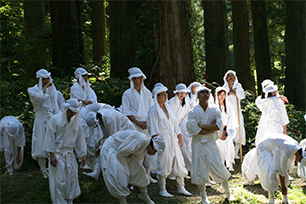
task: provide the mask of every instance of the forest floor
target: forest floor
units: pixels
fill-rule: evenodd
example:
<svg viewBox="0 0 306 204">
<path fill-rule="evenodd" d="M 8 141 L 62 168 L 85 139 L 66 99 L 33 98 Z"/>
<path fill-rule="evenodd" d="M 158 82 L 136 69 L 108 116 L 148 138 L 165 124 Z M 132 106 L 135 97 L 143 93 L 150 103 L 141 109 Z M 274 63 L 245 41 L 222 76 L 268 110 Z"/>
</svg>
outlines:
<svg viewBox="0 0 306 204">
<path fill-rule="evenodd" d="M 0 203 L 51 203 L 48 180 L 43 178 L 38 167 L 31 170 L 21 170 L 10 176 L 6 173 L 1 173 L 0 178 Z M 255 185 L 245 185 L 245 182 L 242 177 L 240 167 L 240 161 L 237 160 L 234 167 L 236 171 L 232 172 L 232 176 L 229 180 L 231 191 L 237 200 L 230 203 L 268 203 L 267 192 L 263 190 L 259 182 L 260 181 L 255 181 Z M 89 172 L 89 170 L 79 169 L 79 180 L 82 193 L 78 198 L 74 199 L 73 203 L 118 203 L 118 200 L 110 195 L 104 183 L 102 175 L 97 181 L 82 174 L 83 171 Z M 200 203 L 201 199 L 199 192 L 196 186 L 190 182 L 190 179 L 185 180 L 187 190 L 194 194 L 190 197 L 182 196 L 177 193 L 176 182 L 171 180 L 167 179 L 167 189 L 169 193 L 174 194 L 174 198 L 164 198 L 158 195 L 159 191 L 158 184 L 150 184 L 148 187 L 148 191 L 151 198 L 155 203 L 185 203 L 189 204 Z M 306 203 L 306 183 L 297 177 L 296 168 L 290 175 L 294 178 L 289 187 L 288 195 L 292 203 Z M 220 184 L 217 184 L 207 188 L 208 199 L 213 203 L 229 203 Z M 143 203 L 137 196 L 136 192 L 132 192 L 127 198 L 127 203 Z M 281 203 L 281 195 L 280 191 L 276 191 L 276 203 Z"/>
</svg>

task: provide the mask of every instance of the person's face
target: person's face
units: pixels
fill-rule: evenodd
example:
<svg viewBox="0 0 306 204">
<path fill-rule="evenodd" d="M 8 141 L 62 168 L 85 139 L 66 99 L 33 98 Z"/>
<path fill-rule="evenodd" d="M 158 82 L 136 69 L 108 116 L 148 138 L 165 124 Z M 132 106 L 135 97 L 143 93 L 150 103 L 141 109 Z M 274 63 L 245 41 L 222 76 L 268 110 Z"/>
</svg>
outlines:
<svg viewBox="0 0 306 204">
<path fill-rule="evenodd" d="M 184 92 L 179 92 L 178 91 L 177 96 L 180 101 L 183 100 L 184 97 L 185 99 L 186 93 Z"/>
<path fill-rule="evenodd" d="M 157 95 L 157 99 L 159 103 L 165 103 L 167 100 L 167 95 L 168 95 L 166 91 L 165 91 L 163 92 L 162 92 L 158 94 Z"/>
<path fill-rule="evenodd" d="M 198 98 L 200 102 L 204 102 L 208 101 L 208 100 L 210 96 L 210 94 L 208 90 L 203 90 L 205 91 L 201 91 L 198 95 Z"/>
<path fill-rule="evenodd" d="M 42 85 L 43 87 L 49 82 L 50 78 L 50 77 L 46 78 L 42 78 Z"/>
<path fill-rule="evenodd" d="M 69 109 L 67 111 L 67 115 L 68 121 L 77 113 L 75 112 L 74 112 Z"/>
<path fill-rule="evenodd" d="M 300 153 L 296 154 L 296 161 L 300 163 L 304 157 L 300 154 L 298 154 Z"/>
<path fill-rule="evenodd" d="M 134 87 L 140 87 L 142 85 L 143 81 L 143 76 L 139 76 L 141 77 L 136 77 L 132 78 L 133 84 L 134 82 Z"/>
<path fill-rule="evenodd" d="M 88 74 L 84 74 L 86 75 L 82 75 L 83 78 L 86 83 L 87 83 L 88 79 Z"/>
<path fill-rule="evenodd" d="M 219 91 L 217 95 L 219 102 L 219 103 L 224 101 L 226 97 L 226 95 L 225 91 L 220 91 L 220 93 Z"/>
<path fill-rule="evenodd" d="M 226 78 L 226 81 L 229 83 L 234 83 L 235 81 L 235 76 L 231 73 L 229 73 Z"/>
<path fill-rule="evenodd" d="M 150 145 L 148 145 L 146 149 L 147 149 L 147 153 L 150 155 L 154 155 L 156 152 L 156 150 Z"/>
</svg>

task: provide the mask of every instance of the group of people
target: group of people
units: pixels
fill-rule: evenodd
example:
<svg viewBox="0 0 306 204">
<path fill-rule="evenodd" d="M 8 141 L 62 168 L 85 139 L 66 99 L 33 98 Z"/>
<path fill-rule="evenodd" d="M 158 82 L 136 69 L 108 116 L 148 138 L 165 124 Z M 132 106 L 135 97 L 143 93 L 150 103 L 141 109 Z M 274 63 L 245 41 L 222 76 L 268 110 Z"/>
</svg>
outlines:
<svg viewBox="0 0 306 204">
<path fill-rule="evenodd" d="M 83 174 L 98 179 L 101 172 L 110 194 L 118 199 L 120 203 L 127 203 L 126 198 L 130 193 L 129 184 L 139 194 L 139 198 L 147 203 L 154 203 L 148 195 L 147 186 L 151 183 L 158 183 L 160 197 L 175 197 L 166 190 L 166 178 L 176 180 L 178 193 L 187 196 L 193 195 L 185 188 L 185 179 L 191 178 L 191 182 L 198 186 L 203 203 L 209 203 L 206 192 L 206 185 L 220 182 L 229 201 L 235 200 L 229 188 L 228 180 L 231 175 L 229 171 L 234 171 L 235 158 L 242 157 L 242 145 L 246 144 L 246 139 L 240 102 L 245 97 L 243 89 L 234 71 L 230 70 L 224 75 L 224 85 L 215 89 L 213 97 L 210 89 L 197 82 L 191 83 L 188 87 L 182 83 L 178 84 L 174 91 L 175 96 L 168 101 L 168 88 L 161 83 L 156 83 L 152 92 L 145 87 L 144 82 L 146 77 L 138 67 L 129 68 L 130 88 L 123 93 L 121 106 L 118 110 L 108 104 L 98 103 L 96 94 L 90 86 L 87 71 L 83 68 L 76 68 L 75 73 L 76 81 L 70 90 L 70 99 L 65 102 L 62 94 L 56 88 L 48 71 L 44 69 L 37 70 L 36 76 L 39 83 L 27 90 L 34 108 L 35 116 L 32 139 L 32 157 L 37 160 L 44 178 L 48 178 L 52 203 L 70 203 L 81 194 L 78 178 L 78 161 L 83 166 L 87 165 L 93 172 Z M 299 173 L 302 177 L 306 175 L 305 143 L 304 148 L 293 139 L 286 135 L 286 126 L 289 122 L 283 101 L 288 101 L 285 97 L 279 96 L 276 85 L 270 80 L 266 80 L 262 83 L 263 93 L 256 100 L 256 104 L 262 113 L 256 137 L 256 147 L 246 154 L 242 164 L 243 177 L 250 182 L 258 177 L 265 190 L 269 192 L 269 202 L 274 204 L 274 192 L 277 188 L 277 180 L 281 184 L 284 203 L 290 203 L 287 196 L 288 172 L 292 169 L 293 160 L 300 162 Z M 0 125 L 0 146 L 2 165 L 6 165 L 10 175 L 22 165 L 25 140 L 22 124 L 13 115 L 2 118 Z M 150 176 L 156 174 L 156 180 Z"/>
</svg>

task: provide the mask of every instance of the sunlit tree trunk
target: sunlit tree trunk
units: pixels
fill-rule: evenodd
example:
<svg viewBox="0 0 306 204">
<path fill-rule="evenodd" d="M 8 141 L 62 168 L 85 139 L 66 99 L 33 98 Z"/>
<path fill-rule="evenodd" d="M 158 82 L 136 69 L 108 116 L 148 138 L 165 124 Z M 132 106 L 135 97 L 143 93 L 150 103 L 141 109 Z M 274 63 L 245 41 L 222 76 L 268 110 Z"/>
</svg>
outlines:
<svg viewBox="0 0 306 204">
<path fill-rule="evenodd" d="M 205 38 L 206 65 L 206 74 L 209 76 L 208 81 L 211 82 L 217 82 L 221 87 L 223 83 L 222 77 L 226 71 L 230 68 L 229 57 L 228 45 L 227 34 L 226 11 L 225 2 L 224 0 L 203 0 L 204 16 Z"/>
<path fill-rule="evenodd" d="M 254 77 L 251 72 L 250 63 L 250 47 L 249 26 L 248 17 L 247 0 L 231 0 L 232 8 L 233 34 L 234 52 L 234 58 L 235 70 L 237 74 L 239 81 L 242 85 L 245 90 L 250 90 L 254 92 L 255 90 L 255 84 Z"/>
<path fill-rule="evenodd" d="M 285 37 L 286 67 L 285 74 L 286 72 L 285 85 L 285 94 L 288 98 L 290 102 L 294 104 L 300 109 L 306 111 L 306 48 L 305 34 L 306 15 L 305 11 L 306 7 L 306 1 L 285 1 L 286 5 L 286 32 Z"/>
<path fill-rule="evenodd" d="M 34 78 L 37 70 L 41 68 L 45 68 L 46 65 L 45 60 L 45 51 L 43 46 L 35 44 L 38 38 L 45 27 L 45 20 L 44 1 L 40 0 L 34 1 L 28 0 L 24 0 L 24 10 L 25 30 L 25 34 L 26 40 L 28 47 L 26 53 L 26 73 L 28 78 Z"/>
</svg>

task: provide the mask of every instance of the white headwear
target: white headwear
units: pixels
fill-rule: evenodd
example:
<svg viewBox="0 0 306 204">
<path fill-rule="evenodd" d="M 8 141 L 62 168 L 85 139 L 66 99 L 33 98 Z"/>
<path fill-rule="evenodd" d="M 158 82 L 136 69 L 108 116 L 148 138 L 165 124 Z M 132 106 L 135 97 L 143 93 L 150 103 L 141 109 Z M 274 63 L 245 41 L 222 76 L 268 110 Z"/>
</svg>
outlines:
<svg viewBox="0 0 306 204">
<path fill-rule="evenodd" d="M 96 117 L 97 113 L 92 111 L 90 111 L 90 113 L 89 111 L 85 117 L 85 120 L 88 126 L 91 127 L 92 127 L 98 124 L 98 119 L 96 119 Z"/>
<path fill-rule="evenodd" d="M 81 68 L 77 68 L 74 73 L 76 78 L 78 79 L 79 77 L 85 75 L 89 73 L 85 70 L 86 69 L 79 67 Z"/>
<path fill-rule="evenodd" d="M 223 87 L 217 87 L 215 90 L 215 103 L 219 108 L 219 101 L 218 96 L 218 92 L 223 91 L 225 91 L 226 94 L 226 89 Z"/>
<path fill-rule="evenodd" d="M 190 91 L 191 93 L 192 89 L 192 86 L 195 86 L 197 90 L 200 86 L 201 87 L 203 86 L 198 82 L 192 82 L 188 87 L 188 88 Z"/>
<path fill-rule="evenodd" d="M 211 90 L 206 87 L 199 87 L 197 90 L 197 97 L 199 93 L 205 90 L 208 90 L 210 94 L 211 92 Z"/>
<path fill-rule="evenodd" d="M 268 95 L 268 93 L 272 93 L 273 92 L 278 91 L 278 89 L 277 85 L 269 85 L 265 87 L 263 91 L 265 94 L 266 99 Z"/>
<path fill-rule="evenodd" d="M 261 84 L 263 90 L 267 85 L 274 85 L 274 82 L 269 79 L 264 80 Z"/>
<path fill-rule="evenodd" d="M 154 86 L 153 90 L 152 91 L 153 98 L 156 99 L 157 94 L 158 94 L 160 93 L 168 90 L 167 86 L 166 88 L 162 83 L 156 83 Z"/>
<path fill-rule="evenodd" d="M 5 125 L 5 130 L 8 135 L 12 137 L 16 135 L 17 132 L 18 134 L 18 124 L 17 124 L 12 121 L 7 121 L 7 123 Z"/>
<path fill-rule="evenodd" d="M 132 78 L 139 77 L 143 76 L 143 79 L 146 79 L 146 77 L 140 69 L 136 67 L 133 67 L 128 70 L 129 74 L 130 74 L 129 79 L 132 80 Z"/>
<path fill-rule="evenodd" d="M 176 86 L 176 90 L 173 91 L 174 94 L 181 92 L 185 92 L 186 93 L 190 92 L 190 91 L 186 86 L 185 84 L 181 83 L 180 83 Z"/>
<path fill-rule="evenodd" d="M 232 70 L 228 70 L 224 76 L 223 78 L 224 82 L 224 84 L 228 84 L 227 80 L 226 79 L 228 74 L 233 74 L 235 76 L 235 80 L 234 84 L 238 83 L 238 79 L 236 75 L 236 72 Z"/>
<path fill-rule="evenodd" d="M 78 100 L 74 98 L 70 98 L 72 99 L 67 100 L 67 102 L 63 104 L 63 110 L 67 110 L 69 109 L 74 112 L 78 112 L 79 111 L 82 104 L 82 102 L 78 102 Z"/>
<path fill-rule="evenodd" d="M 159 153 L 163 152 L 165 148 L 165 143 L 163 138 L 161 137 L 154 137 L 153 139 L 152 137 L 153 144 L 153 148 Z"/>
<path fill-rule="evenodd" d="M 88 95 L 92 94 L 91 93 L 89 81 L 88 79 L 86 83 L 82 76 L 88 74 L 86 75 L 90 74 L 83 68 L 77 68 L 74 73 L 76 78 L 77 78 L 78 82 L 81 87 L 84 87 L 84 89 L 80 89 L 86 93 L 86 97 L 84 98 L 88 98 Z"/>
<path fill-rule="evenodd" d="M 67 115 L 66 113 L 68 109 L 76 113 L 73 118 L 74 118 L 73 121 L 72 129 L 77 130 L 79 124 L 81 124 L 80 119 L 79 112 L 81 108 L 82 104 L 82 102 L 80 102 L 76 99 L 74 98 L 70 98 L 72 99 L 67 100 L 67 102 L 63 104 L 62 112 L 61 121 L 57 121 L 60 122 L 57 124 L 61 127 L 63 127 L 66 123 L 63 121 L 67 121 Z"/>
</svg>

